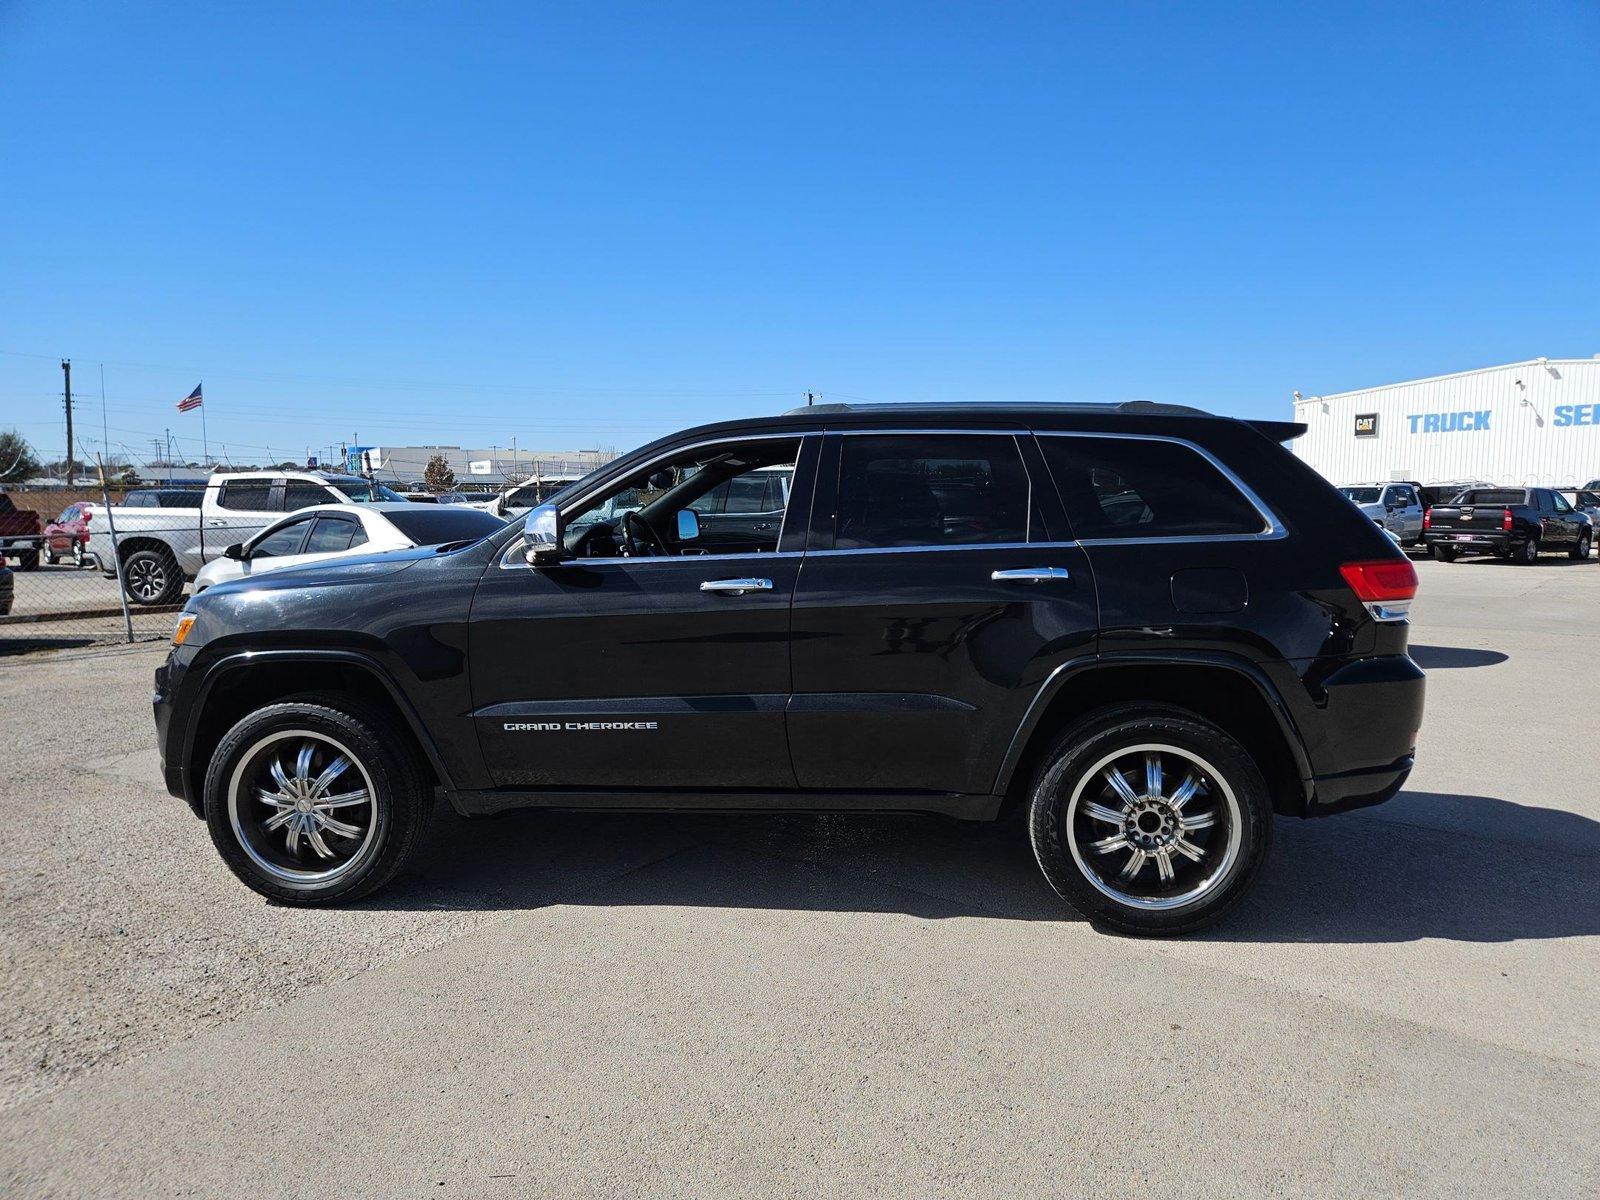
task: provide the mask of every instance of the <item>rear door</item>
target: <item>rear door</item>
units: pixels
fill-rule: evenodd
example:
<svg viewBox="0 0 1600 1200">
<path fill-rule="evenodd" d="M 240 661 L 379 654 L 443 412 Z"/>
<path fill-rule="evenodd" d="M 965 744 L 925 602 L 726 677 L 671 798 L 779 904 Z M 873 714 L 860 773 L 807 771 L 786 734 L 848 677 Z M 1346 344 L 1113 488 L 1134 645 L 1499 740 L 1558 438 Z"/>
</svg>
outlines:
<svg viewBox="0 0 1600 1200">
<path fill-rule="evenodd" d="M 793 682 L 787 724 L 796 777 L 803 789 L 989 793 L 1014 730 L 1051 670 L 1071 658 L 1092 653 L 1096 629 L 1096 585 L 1083 551 L 1070 540 L 1030 435 L 1024 430 L 962 432 L 832 432 L 825 438 L 808 545 L 795 591 L 791 631 Z"/>
<path fill-rule="evenodd" d="M 193 550 L 180 553 L 180 558 L 194 560 L 179 562 L 186 574 L 194 574 L 203 563 L 216 557 L 230 544 L 247 542 L 283 515 L 275 500 L 274 480 L 264 477 L 225 480 L 217 487 L 207 489 L 203 500 L 201 545 Z"/>
</svg>

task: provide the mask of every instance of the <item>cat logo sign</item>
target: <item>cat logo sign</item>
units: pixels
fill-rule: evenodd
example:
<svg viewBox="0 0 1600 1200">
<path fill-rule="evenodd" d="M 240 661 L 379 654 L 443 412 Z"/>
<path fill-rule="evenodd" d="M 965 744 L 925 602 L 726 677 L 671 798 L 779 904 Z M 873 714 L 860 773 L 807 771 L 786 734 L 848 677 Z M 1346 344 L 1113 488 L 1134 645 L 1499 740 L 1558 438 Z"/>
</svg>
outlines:
<svg viewBox="0 0 1600 1200">
<path fill-rule="evenodd" d="M 1358 437 L 1376 436 L 1378 431 L 1378 414 L 1373 413 L 1369 414 L 1357 414 L 1355 418 L 1354 435 Z"/>
</svg>

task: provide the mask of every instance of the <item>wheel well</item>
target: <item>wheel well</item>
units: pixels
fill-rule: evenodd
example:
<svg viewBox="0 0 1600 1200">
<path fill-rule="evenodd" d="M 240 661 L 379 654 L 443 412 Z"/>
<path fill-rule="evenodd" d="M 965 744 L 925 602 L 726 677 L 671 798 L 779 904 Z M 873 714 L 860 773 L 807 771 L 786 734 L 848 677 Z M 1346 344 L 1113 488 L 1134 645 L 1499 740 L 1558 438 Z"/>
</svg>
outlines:
<svg viewBox="0 0 1600 1200">
<path fill-rule="evenodd" d="M 1008 783 L 1006 805 L 1023 803 L 1038 760 L 1048 750 L 1054 736 L 1067 725 L 1098 709 L 1125 703 L 1160 703 L 1185 708 L 1225 730 L 1250 752 L 1261 769 L 1276 811 L 1297 815 L 1305 812 L 1305 785 L 1283 729 L 1268 700 L 1247 676 L 1229 668 L 1196 664 L 1105 666 L 1075 675 L 1052 698 L 1033 731 Z"/>
<path fill-rule="evenodd" d="M 158 539 L 142 537 L 117 537 L 117 549 L 120 559 L 125 562 L 133 553 L 143 550 L 153 550 L 175 560 L 175 556 L 168 544 Z"/>
<path fill-rule="evenodd" d="M 213 752 L 227 731 L 248 713 L 284 698 L 312 691 L 336 693 L 355 696 L 389 716 L 398 730 L 413 737 L 412 728 L 390 691 L 373 671 L 351 663 L 299 662 L 258 664 L 226 671 L 206 695 L 188 760 L 197 802 Z M 427 752 L 418 754 L 427 775 L 436 786 L 442 783 Z"/>
</svg>

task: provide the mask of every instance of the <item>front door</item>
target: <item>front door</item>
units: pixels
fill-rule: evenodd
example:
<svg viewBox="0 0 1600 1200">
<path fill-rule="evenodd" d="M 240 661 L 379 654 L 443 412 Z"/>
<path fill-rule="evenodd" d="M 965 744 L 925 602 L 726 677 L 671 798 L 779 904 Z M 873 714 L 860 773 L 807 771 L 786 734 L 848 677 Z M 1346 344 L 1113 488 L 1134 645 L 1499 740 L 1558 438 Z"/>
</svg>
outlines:
<svg viewBox="0 0 1600 1200">
<path fill-rule="evenodd" d="M 1072 542 L 1032 438 L 1008 433 L 865 433 L 828 436 L 822 456 L 810 543 L 796 588 L 792 632 L 794 691 L 787 723 L 798 782 L 805 788 L 981 794 L 991 790 L 1012 735 L 1051 670 L 1071 658 L 1093 654 L 1097 620 L 1095 584 L 1086 555 Z"/>
<path fill-rule="evenodd" d="M 529 568 L 515 542 L 478 588 L 471 616 L 470 647 L 474 716 L 485 763 L 496 787 L 543 790 L 791 789 L 796 785 L 785 738 L 784 711 L 790 689 L 788 642 L 789 608 L 801 558 L 782 541 L 785 512 L 765 539 L 728 554 L 696 544 L 675 514 L 737 472 L 796 466 L 800 437 L 702 445 L 674 452 L 593 495 L 576 497 L 563 514 L 574 559 L 554 567 Z M 789 534 L 795 548 L 803 543 L 803 529 Z"/>
</svg>

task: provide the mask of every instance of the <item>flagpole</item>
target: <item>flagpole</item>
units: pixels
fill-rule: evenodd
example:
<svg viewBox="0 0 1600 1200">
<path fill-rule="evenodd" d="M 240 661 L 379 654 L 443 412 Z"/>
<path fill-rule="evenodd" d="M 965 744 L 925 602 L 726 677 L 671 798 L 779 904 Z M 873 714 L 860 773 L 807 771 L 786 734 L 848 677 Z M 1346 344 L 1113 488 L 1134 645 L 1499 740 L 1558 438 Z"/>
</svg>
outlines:
<svg viewBox="0 0 1600 1200">
<path fill-rule="evenodd" d="M 204 408 L 203 398 L 200 405 L 202 416 L 203 456 L 208 461 L 208 475 L 212 464 L 209 461 L 208 441 L 206 431 L 206 416 Z M 203 389 L 203 380 L 197 389 L 198 390 Z"/>
</svg>

